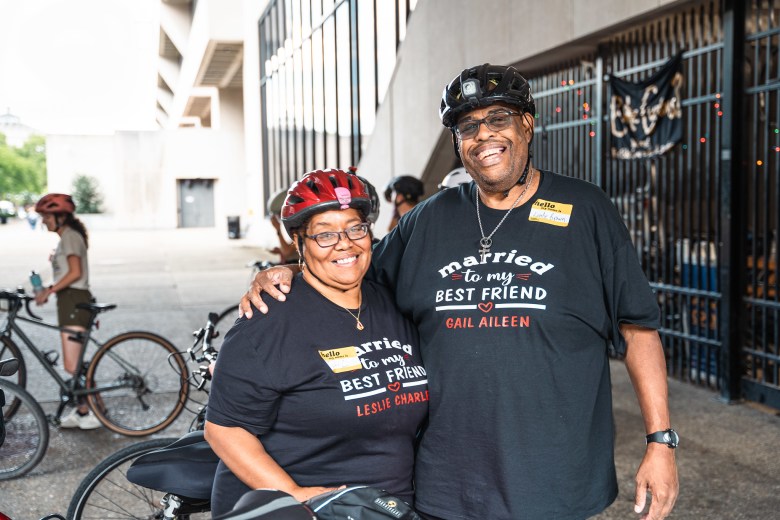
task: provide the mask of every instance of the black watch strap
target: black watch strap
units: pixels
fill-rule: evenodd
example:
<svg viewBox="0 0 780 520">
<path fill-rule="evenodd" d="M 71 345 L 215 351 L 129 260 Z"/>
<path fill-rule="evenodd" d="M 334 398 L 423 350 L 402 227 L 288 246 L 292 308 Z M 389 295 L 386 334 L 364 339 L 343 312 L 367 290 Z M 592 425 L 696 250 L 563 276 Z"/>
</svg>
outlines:
<svg viewBox="0 0 780 520">
<path fill-rule="evenodd" d="M 666 444 L 668 447 L 673 449 L 677 447 L 679 443 L 679 437 L 676 431 L 670 428 L 666 430 L 654 432 L 646 436 L 646 443 L 656 442 L 659 443 Z"/>
</svg>

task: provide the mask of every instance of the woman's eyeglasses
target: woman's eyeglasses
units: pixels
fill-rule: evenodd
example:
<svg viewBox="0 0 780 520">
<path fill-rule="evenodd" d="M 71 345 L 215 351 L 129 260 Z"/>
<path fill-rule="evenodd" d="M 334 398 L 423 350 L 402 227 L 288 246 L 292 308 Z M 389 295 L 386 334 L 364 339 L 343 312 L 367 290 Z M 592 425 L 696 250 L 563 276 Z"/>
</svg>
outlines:
<svg viewBox="0 0 780 520">
<path fill-rule="evenodd" d="M 332 231 L 324 232 L 313 235 L 304 235 L 305 237 L 313 240 L 321 247 L 325 248 L 335 246 L 341 239 L 342 234 L 351 241 L 359 240 L 367 236 L 370 225 L 367 223 L 361 223 L 348 228 L 342 231 Z"/>
<path fill-rule="evenodd" d="M 489 114 L 486 118 L 474 120 L 466 120 L 458 123 L 454 126 L 454 130 L 458 138 L 462 140 L 467 139 L 472 139 L 478 134 L 480 125 L 484 123 L 487 128 L 493 131 L 499 131 L 505 129 L 511 125 L 511 116 L 519 116 L 523 114 L 515 112 L 501 110 Z"/>
</svg>

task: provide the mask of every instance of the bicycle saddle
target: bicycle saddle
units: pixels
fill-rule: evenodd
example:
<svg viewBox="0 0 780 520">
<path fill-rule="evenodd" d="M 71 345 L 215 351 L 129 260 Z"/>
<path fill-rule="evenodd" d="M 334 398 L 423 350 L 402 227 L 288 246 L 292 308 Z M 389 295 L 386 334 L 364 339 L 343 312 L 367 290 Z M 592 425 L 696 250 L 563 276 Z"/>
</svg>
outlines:
<svg viewBox="0 0 780 520">
<path fill-rule="evenodd" d="M 78 308 L 87 310 L 95 314 L 102 312 L 111 310 L 116 308 L 116 304 L 89 303 L 79 303 L 75 305 Z"/>
<path fill-rule="evenodd" d="M 204 439 L 203 431 L 195 431 L 187 434 L 168 446 L 140 456 L 132 463 L 127 473 L 127 479 L 131 482 L 147 488 L 173 494 L 185 498 L 205 500 L 210 498 L 214 477 L 219 459 Z"/>
</svg>

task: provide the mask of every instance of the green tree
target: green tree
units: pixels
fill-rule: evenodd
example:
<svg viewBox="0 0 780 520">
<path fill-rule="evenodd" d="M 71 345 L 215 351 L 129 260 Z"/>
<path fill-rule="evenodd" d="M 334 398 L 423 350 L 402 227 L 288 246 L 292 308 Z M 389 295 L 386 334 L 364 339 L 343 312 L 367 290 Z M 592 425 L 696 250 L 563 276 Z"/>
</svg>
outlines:
<svg viewBox="0 0 780 520">
<path fill-rule="evenodd" d="M 78 213 L 101 213 L 103 198 L 100 193 L 97 179 L 82 174 L 75 177 L 73 184 L 72 194 Z"/>
<path fill-rule="evenodd" d="M 45 140 L 43 136 L 34 135 L 20 148 L 9 146 L 4 135 L 0 134 L 0 197 L 16 199 L 22 197 L 28 198 L 30 194 L 40 194 L 46 189 L 46 161 Z"/>
</svg>

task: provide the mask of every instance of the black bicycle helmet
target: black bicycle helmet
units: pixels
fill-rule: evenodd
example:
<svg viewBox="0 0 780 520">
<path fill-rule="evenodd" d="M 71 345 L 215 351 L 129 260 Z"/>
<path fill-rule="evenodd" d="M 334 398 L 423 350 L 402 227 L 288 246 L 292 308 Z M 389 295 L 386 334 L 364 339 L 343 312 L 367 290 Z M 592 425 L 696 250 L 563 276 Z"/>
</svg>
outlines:
<svg viewBox="0 0 780 520">
<path fill-rule="evenodd" d="M 424 194 L 424 185 L 420 180 L 412 176 L 405 175 L 392 178 L 386 187 L 384 192 L 384 196 L 387 202 L 393 202 L 392 196 L 393 192 L 403 195 L 404 199 L 407 201 L 416 203 Z"/>
<path fill-rule="evenodd" d="M 439 114 L 443 125 L 448 128 L 452 128 L 463 113 L 500 102 L 517 107 L 522 113 L 526 112 L 534 116 L 536 111 L 529 83 L 514 67 L 485 64 L 465 69 L 444 88 Z"/>
</svg>

